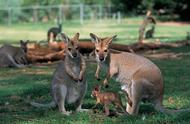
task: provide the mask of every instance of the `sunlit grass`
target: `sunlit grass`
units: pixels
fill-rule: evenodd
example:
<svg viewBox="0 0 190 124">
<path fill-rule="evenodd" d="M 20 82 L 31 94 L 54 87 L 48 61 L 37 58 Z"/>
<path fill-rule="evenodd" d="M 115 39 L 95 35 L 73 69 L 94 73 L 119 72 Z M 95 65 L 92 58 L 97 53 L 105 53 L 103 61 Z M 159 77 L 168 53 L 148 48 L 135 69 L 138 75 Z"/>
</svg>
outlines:
<svg viewBox="0 0 190 124">
<path fill-rule="evenodd" d="M 142 17 L 137 17 L 135 18 L 127 18 L 122 20 L 120 24 L 117 23 L 116 20 L 106 20 L 98 21 L 100 20 L 89 21 L 85 21 L 83 25 L 80 24 L 80 22 L 72 21 L 64 21 L 63 24 L 62 31 L 70 36 L 77 32 L 81 33 L 80 38 L 90 39 L 89 38 L 89 33 L 92 32 L 96 34 L 101 37 L 105 37 L 110 36 L 117 34 L 119 39 L 118 43 L 126 44 L 136 42 L 138 38 L 138 31 L 143 19 Z M 51 27 L 56 26 L 56 24 L 54 23 L 24 23 L 20 24 L 13 24 L 10 26 L 4 25 L 0 25 L 0 33 L 1 35 L 0 40 L 0 44 L 9 42 L 10 43 L 18 43 L 18 41 L 22 39 L 25 40 L 30 40 L 34 41 L 46 40 L 47 38 L 47 30 Z M 169 25 L 163 24 L 158 22 L 156 26 L 155 34 L 155 38 L 151 39 L 152 42 L 156 39 L 160 39 L 160 41 L 166 42 L 171 41 L 182 40 L 186 38 L 186 34 L 190 29 L 190 25 L 177 25 L 173 24 Z"/>
</svg>

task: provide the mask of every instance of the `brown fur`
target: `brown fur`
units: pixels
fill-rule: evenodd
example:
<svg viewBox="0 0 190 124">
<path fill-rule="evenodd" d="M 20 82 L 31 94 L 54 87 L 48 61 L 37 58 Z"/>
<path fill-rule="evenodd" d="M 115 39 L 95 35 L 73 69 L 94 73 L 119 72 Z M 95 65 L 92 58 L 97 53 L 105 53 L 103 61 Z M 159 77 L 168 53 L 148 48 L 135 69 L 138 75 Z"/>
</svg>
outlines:
<svg viewBox="0 0 190 124">
<path fill-rule="evenodd" d="M 152 62 L 146 58 L 143 57 L 132 53 L 124 52 L 117 53 L 113 50 L 109 49 L 109 45 L 116 36 L 111 37 L 104 40 L 103 41 L 95 35 L 91 33 L 90 35 L 92 39 L 92 42 L 96 43 L 95 44 L 95 50 L 96 58 L 98 65 L 95 76 L 98 80 L 100 68 L 104 68 L 107 69 L 107 73 L 106 77 L 104 81 L 104 85 L 108 85 L 108 81 L 111 77 L 115 78 L 118 83 L 119 81 L 121 85 L 121 89 L 125 91 L 132 103 L 132 107 L 128 101 L 127 105 L 126 110 L 129 114 L 133 115 L 138 114 L 140 102 L 144 99 L 148 100 L 149 101 L 154 104 L 155 109 L 161 112 L 167 113 L 169 114 L 173 114 L 177 112 L 190 111 L 190 109 L 174 110 L 170 110 L 163 107 L 163 100 L 164 88 L 162 75 L 160 69 Z"/>
<path fill-rule="evenodd" d="M 96 105 L 92 108 L 94 108 L 98 105 L 97 104 L 101 104 L 104 105 L 105 113 L 107 115 L 109 115 L 110 114 L 108 105 L 110 104 L 114 104 L 118 110 L 119 107 L 125 114 L 125 110 L 123 106 L 120 98 L 118 94 L 111 92 L 102 92 L 101 93 L 100 88 L 101 87 L 97 86 L 93 89 L 91 96 L 95 97 L 96 98 Z"/>
</svg>

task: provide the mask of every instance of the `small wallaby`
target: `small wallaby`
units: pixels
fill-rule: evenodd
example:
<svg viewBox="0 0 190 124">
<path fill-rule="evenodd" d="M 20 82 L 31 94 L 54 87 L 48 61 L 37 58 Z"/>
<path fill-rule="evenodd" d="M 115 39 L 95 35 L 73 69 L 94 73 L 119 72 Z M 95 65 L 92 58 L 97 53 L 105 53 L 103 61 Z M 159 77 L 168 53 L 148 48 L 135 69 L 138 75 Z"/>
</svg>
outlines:
<svg viewBox="0 0 190 124">
<path fill-rule="evenodd" d="M 56 36 L 62 32 L 62 24 L 58 24 L 58 27 L 53 27 L 48 30 L 47 35 L 47 39 L 49 43 L 50 38 L 50 34 L 53 33 L 53 41 L 57 40 L 56 39 Z"/>
<path fill-rule="evenodd" d="M 48 107 L 46 108 L 54 107 L 58 104 L 59 111 L 66 115 L 68 115 L 72 112 L 66 111 L 65 107 L 65 103 L 69 104 L 74 103 L 75 107 L 76 107 L 76 111 L 86 111 L 86 109 L 81 109 L 81 104 L 86 92 L 87 86 L 85 75 L 86 66 L 85 61 L 81 54 L 79 53 L 78 48 L 79 33 L 76 33 L 74 37 L 70 40 L 65 34 L 61 34 L 64 40 L 66 45 L 66 50 L 65 48 L 66 53 L 64 61 L 61 61 L 56 70 L 53 77 L 51 88 L 53 99 L 52 103 L 46 104 L 41 104 L 33 102 L 31 102 L 31 105 L 38 107 Z"/>
<path fill-rule="evenodd" d="M 95 52 L 96 60 L 98 65 L 95 76 L 99 80 L 99 76 L 100 68 L 104 68 L 107 69 L 107 74 L 105 80 L 103 81 L 104 85 L 108 85 L 108 80 L 112 77 L 114 77 L 121 85 L 121 89 L 126 92 L 131 102 L 131 106 L 129 102 L 125 104 L 127 104 L 126 110 L 129 114 L 133 115 L 138 114 L 140 102 L 143 100 L 147 100 L 154 104 L 155 109 L 161 112 L 171 114 L 187 111 L 189 112 L 190 111 L 189 107 L 188 109 L 172 110 L 164 108 L 163 104 L 163 100 L 164 88 L 162 75 L 160 69 L 152 62 L 148 59 L 144 57 L 134 54 L 135 53 L 121 52 L 109 49 L 109 45 L 113 42 L 111 41 L 117 36 L 109 37 L 104 40 L 102 40 L 94 34 L 90 33 L 90 36 L 92 41 L 95 45 Z"/>
<path fill-rule="evenodd" d="M 110 114 L 109 109 L 109 104 L 114 104 L 116 106 L 117 110 L 120 109 L 125 113 L 126 113 L 121 101 L 121 100 L 118 94 L 117 94 L 113 92 L 101 92 L 100 90 L 100 86 L 95 86 L 92 92 L 91 96 L 96 98 L 96 105 L 92 108 L 94 108 L 99 104 L 100 104 L 104 105 L 105 113 L 107 116 Z"/>
<path fill-rule="evenodd" d="M 21 40 L 20 43 L 20 47 L 16 47 L 9 44 L 7 44 L 3 45 L 0 49 L 0 58 L 1 56 L 0 63 L 0 67 L 19 67 L 17 68 L 25 67 L 26 64 L 28 64 L 27 55 L 26 57 L 27 47 L 27 42 L 25 42 Z"/>
<path fill-rule="evenodd" d="M 152 27 L 146 31 L 145 36 L 146 39 L 151 38 L 153 38 L 154 34 L 155 26 L 153 24 Z"/>
</svg>

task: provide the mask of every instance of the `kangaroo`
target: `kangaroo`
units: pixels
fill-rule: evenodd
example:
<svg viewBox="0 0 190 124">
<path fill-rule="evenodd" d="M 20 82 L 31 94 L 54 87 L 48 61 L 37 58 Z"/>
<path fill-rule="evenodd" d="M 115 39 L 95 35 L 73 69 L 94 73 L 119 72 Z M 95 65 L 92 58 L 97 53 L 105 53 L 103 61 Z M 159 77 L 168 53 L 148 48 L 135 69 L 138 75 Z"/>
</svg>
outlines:
<svg viewBox="0 0 190 124">
<path fill-rule="evenodd" d="M 103 81 L 104 85 L 108 85 L 108 81 L 110 77 L 115 77 L 116 81 L 120 82 L 122 91 L 125 91 L 129 98 L 132 103 L 131 106 L 129 102 L 127 103 L 126 110 L 129 114 L 134 115 L 138 114 L 140 102 L 143 100 L 147 100 L 152 102 L 153 104 L 156 110 L 157 110 L 164 113 L 173 114 L 177 112 L 190 111 L 190 109 L 172 110 L 167 109 L 163 107 L 163 100 L 164 88 L 162 75 L 160 69 L 152 62 L 148 59 L 133 53 L 123 52 L 121 52 L 109 49 L 109 45 L 113 42 L 111 41 L 117 36 L 109 37 L 104 40 L 102 40 L 92 33 L 90 33 L 90 36 L 92 41 L 95 45 L 95 50 L 96 60 L 98 64 L 98 65 L 95 76 L 98 80 L 99 78 L 99 74 L 100 68 L 104 68 L 107 69 L 107 74 L 105 80 Z"/>
<path fill-rule="evenodd" d="M 47 35 L 48 43 L 50 39 L 50 34 L 53 33 L 53 40 L 55 41 L 56 40 L 56 36 L 60 33 L 62 32 L 62 24 L 58 24 L 58 27 L 53 27 L 48 30 Z"/>
<path fill-rule="evenodd" d="M 54 35 L 51 31 L 50 36 L 50 38 L 48 43 L 48 47 L 53 50 L 58 51 L 64 50 L 65 49 L 65 45 L 64 41 L 59 42 L 55 41 L 54 40 Z"/>
<path fill-rule="evenodd" d="M 113 104 L 115 105 L 117 109 L 119 108 L 125 113 L 126 113 L 121 101 L 121 100 L 118 94 L 111 92 L 101 92 L 100 90 L 100 86 L 95 86 L 95 87 L 92 92 L 91 96 L 94 97 L 96 97 L 96 105 L 92 108 L 94 108 L 98 105 L 97 104 L 101 103 L 100 104 L 104 105 L 105 113 L 107 116 L 110 114 L 109 110 L 108 105 L 112 103 Z"/>
<path fill-rule="evenodd" d="M 8 44 L 4 44 L 0 49 L 0 57 L 1 55 L 0 63 L 0 67 L 19 67 L 17 68 L 25 67 L 25 64 L 29 64 L 28 63 L 26 55 L 27 49 L 26 45 L 27 47 L 27 42 L 25 42 L 21 40 L 20 43 L 20 47 L 16 47 Z"/>
<path fill-rule="evenodd" d="M 56 70 L 54 73 L 53 79 L 52 81 L 51 88 L 53 99 L 52 103 L 46 104 L 41 104 L 33 102 L 31 102 L 31 105 L 38 107 L 47 107 L 47 108 L 58 106 L 60 112 L 66 115 L 68 115 L 72 112 L 66 111 L 65 106 L 66 101 L 69 104 L 74 103 L 76 107 L 76 111 L 86 111 L 86 109 L 82 109 L 81 107 L 82 101 L 85 95 L 87 87 L 87 83 L 85 78 L 85 74 L 86 66 L 85 61 L 81 54 L 79 53 L 78 48 L 79 33 L 76 33 L 74 37 L 75 38 L 70 39 L 64 34 L 61 35 L 66 43 L 66 50 L 65 48 L 66 53 L 64 61 L 61 61 Z"/>
<path fill-rule="evenodd" d="M 145 37 L 146 39 L 151 38 L 153 38 L 155 28 L 154 24 L 150 29 L 146 31 Z"/>
</svg>

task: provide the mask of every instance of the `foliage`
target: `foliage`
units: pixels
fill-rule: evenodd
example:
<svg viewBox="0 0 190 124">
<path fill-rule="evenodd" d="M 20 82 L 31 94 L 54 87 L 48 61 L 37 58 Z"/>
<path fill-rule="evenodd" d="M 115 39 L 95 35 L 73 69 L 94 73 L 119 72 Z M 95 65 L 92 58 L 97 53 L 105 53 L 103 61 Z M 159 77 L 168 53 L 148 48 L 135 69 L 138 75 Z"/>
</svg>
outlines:
<svg viewBox="0 0 190 124">
<path fill-rule="evenodd" d="M 103 0 L 99 1 L 95 0 L 47 0 L 2 0 L 0 3 L 0 7 L 4 9 L 8 7 L 15 7 L 40 6 L 57 5 L 64 4 L 62 5 L 80 4 L 95 5 L 99 4 L 103 6 L 104 6 L 105 11 L 111 12 L 108 8 L 111 6 L 112 14 L 118 11 L 120 11 L 125 15 L 130 15 L 128 14 L 135 15 L 140 14 L 145 14 L 148 9 L 153 11 L 154 14 L 159 16 L 161 20 L 163 18 L 173 20 L 171 19 L 189 20 L 190 18 L 190 13 L 189 15 L 190 9 L 190 4 L 189 0 Z M 35 16 L 32 14 L 36 12 L 40 15 L 41 18 L 39 20 L 43 20 L 42 18 L 43 18 L 47 17 L 48 19 L 53 18 L 57 15 L 60 15 L 56 12 L 60 10 L 37 10 L 33 13 L 33 10 L 18 10 L 20 9 L 12 11 L 12 16 L 13 14 L 12 21 L 14 22 L 18 22 L 18 21 L 21 17 L 21 21 L 30 21 L 31 16 Z M 77 11 L 72 11 L 72 9 L 67 7 L 63 10 L 66 17 L 64 18 L 73 19 L 72 16 L 76 14 L 79 10 L 81 8 L 77 7 Z M 6 16 L 10 16 L 7 9 L 5 12 L 4 10 L 0 10 L 0 22 L 6 22 L 6 18 L 9 18 Z M 95 9 L 92 6 L 91 9 Z M 51 15 L 56 15 L 51 17 L 50 18 Z M 51 11 L 56 11 L 52 13 L 51 12 Z M 169 16 L 169 18 L 166 17 Z"/>
<path fill-rule="evenodd" d="M 117 10 L 123 10 L 127 13 L 133 12 L 133 14 L 137 13 L 138 14 L 144 14 L 147 10 L 148 9 L 152 10 L 154 13 L 158 13 L 160 15 L 164 14 L 169 15 L 171 16 L 176 14 L 180 16 L 180 19 L 184 20 L 188 20 L 190 19 L 190 15 L 189 13 L 190 9 L 190 5 L 189 0 L 133 0 L 135 1 L 127 0 L 112 0 L 113 4 L 119 9 Z"/>
</svg>

